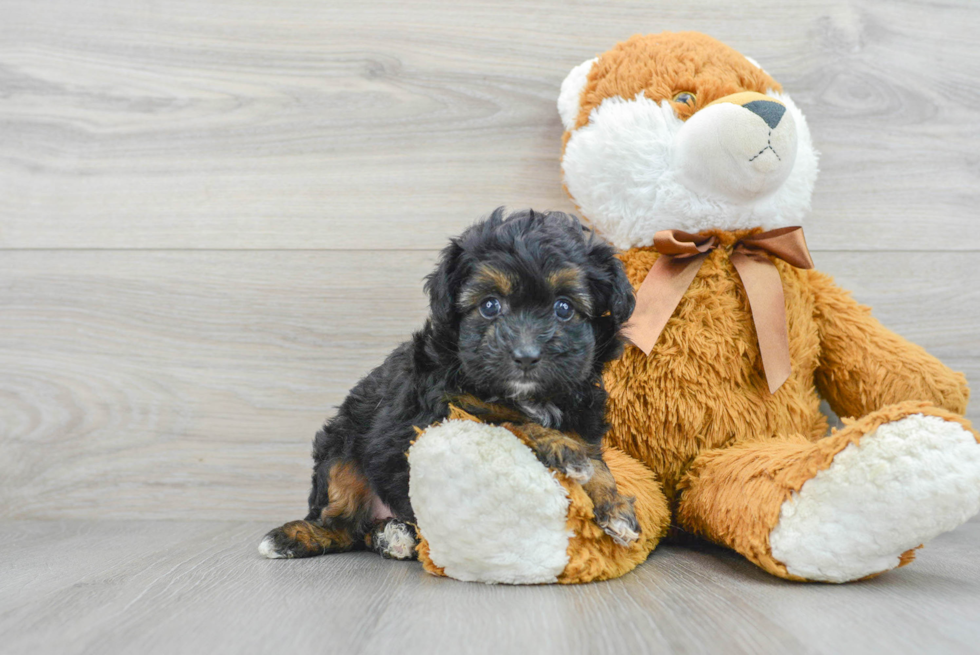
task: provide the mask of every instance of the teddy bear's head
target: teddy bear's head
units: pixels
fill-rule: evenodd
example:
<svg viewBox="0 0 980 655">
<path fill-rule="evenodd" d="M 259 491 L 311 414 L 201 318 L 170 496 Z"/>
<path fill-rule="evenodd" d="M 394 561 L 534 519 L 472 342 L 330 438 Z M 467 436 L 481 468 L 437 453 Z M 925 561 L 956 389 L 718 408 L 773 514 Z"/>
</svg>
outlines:
<svg viewBox="0 0 980 655">
<path fill-rule="evenodd" d="M 565 188 L 582 213 L 607 239 L 620 248 L 650 245 L 657 230 L 672 229 L 697 232 L 707 229 L 775 228 L 800 224 L 809 204 L 818 162 L 803 115 L 782 88 L 757 63 L 703 33 L 665 33 L 646 36 L 637 35 L 573 69 L 563 82 L 557 106 L 565 128 L 562 164 Z"/>
</svg>

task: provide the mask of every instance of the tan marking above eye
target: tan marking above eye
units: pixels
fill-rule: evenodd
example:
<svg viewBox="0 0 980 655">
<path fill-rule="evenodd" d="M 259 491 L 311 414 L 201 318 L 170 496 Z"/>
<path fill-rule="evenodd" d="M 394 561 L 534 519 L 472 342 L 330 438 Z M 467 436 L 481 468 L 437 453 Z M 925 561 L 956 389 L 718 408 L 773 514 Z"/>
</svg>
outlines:
<svg viewBox="0 0 980 655">
<path fill-rule="evenodd" d="M 474 282 L 493 285 L 501 294 L 508 295 L 513 292 L 514 281 L 508 274 L 504 272 L 487 265 L 482 265 L 479 269 L 474 277 Z"/>
<path fill-rule="evenodd" d="M 592 300 L 585 285 L 584 273 L 576 267 L 567 267 L 551 273 L 547 276 L 547 282 L 554 292 L 559 293 L 565 297 L 587 315 L 592 312 Z"/>
<path fill-rule="evenodd" d="M 569 286 L 581 286 L 583 275 L 581 269 L 570 267 L 558 270 L 553 272 L 548 275 L 547 280 L 550 287 L 555 290 Z"/>
<path fill-rule="evenodd" d="M 473 275 L 465 285 L 457 302 L 458 306 L 462 309 L 470 308 L 478 303 L 487 296 L 502 298 L 511 294 L 515 286 L 515 279 L 508 274 L 484 263 Z"/>
</svg>

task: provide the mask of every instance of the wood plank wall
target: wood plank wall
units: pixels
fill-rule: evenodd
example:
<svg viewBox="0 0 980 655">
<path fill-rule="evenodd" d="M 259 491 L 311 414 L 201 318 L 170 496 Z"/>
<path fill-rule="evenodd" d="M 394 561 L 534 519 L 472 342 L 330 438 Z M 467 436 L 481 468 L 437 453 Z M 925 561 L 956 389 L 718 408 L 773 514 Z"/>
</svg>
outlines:
<svg viewBox="0 0 980 655">
<path fill-rule="evenodd" d="M 559 84 L 569 68 L 636 32 L 694 29 L 710 33 L 760 61 L 804 109 L 822 159 L 813 212 L 806 226 L 816 263 L 876 310 L 879 319 L 980 382 L 980 83 L 980 7 L 973 3 L 881 0 L 632 2 L 579 1 L 434 2 L 57 0 L 41 3 L 0 0 L 0 518 L 291 518 L 304 513 L 310 437 L 351 385 L 419 324 L 426 310 L 420 282 L 446 238 L 498 205 L 574 210 L 560 188 L 558 159 L 561 129 L 554 106 Z"/>
</svg>

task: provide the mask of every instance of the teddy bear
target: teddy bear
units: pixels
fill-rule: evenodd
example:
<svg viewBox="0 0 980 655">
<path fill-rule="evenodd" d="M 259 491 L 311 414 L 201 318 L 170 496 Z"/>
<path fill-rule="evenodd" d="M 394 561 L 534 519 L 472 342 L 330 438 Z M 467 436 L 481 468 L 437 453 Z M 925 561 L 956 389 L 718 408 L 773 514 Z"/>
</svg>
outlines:
<svg viewBox="0 0 980 655">
<path fill-rule="evenodd" d="M 642 506 L 641 539 L 625 549 L 589 525 L 591 508 L 572 482 L 538 464 L 516 433 L 460 415 L 422 432 L 410 451 L 412 500 L 419 522 L 421 560 L 429 572 L 483 582 L 583 582 L 621 575 L 643 561 L 665 534 L 692 535 L 734 550 L 769 573 L 789 580 L 840 583 L 870 577 L 910 563 L 917 548 L 980 511 L 980 438 L 963 416 L 969 393 L 964 376 L 886 328 L 827 275 L 814 269 L 802 231 L 818 169 L 817 157 L 803 113 L 760 64 L 703 33 L 667 33 L 634 36 L 571 70 L 562 84 L 557 105 L 564 129 L 561 162 L 564 187 L 584 219 L 618 249 L 637 296 L 637 308 L 623 332 L 629 346 L 604 372 L 609 430 L 604 441 L 614 478 Z M 843 427 L 830 431 L 820 408 L 821 397 L 842 419 Z M 447 471 L 445 453 L 464 454 L 465 470 Z"/>
</svg>

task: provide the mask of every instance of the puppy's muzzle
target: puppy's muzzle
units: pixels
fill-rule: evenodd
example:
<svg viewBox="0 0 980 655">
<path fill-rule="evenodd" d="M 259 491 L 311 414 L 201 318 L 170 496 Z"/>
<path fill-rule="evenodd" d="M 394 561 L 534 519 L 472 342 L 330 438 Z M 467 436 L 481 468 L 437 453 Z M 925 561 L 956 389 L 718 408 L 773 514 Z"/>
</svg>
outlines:
<svg viewBox="0 0 980 655">
<path fill-rule="evenodd" d="M 512 354 L 513 360 L 516 366 L 523 372 L 529 372 L 541 361 L 541 349 L 539 345 L 526 343 L 520 345 L 513 349 Z"/>
</svg>

